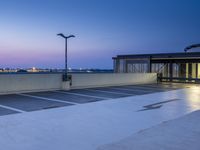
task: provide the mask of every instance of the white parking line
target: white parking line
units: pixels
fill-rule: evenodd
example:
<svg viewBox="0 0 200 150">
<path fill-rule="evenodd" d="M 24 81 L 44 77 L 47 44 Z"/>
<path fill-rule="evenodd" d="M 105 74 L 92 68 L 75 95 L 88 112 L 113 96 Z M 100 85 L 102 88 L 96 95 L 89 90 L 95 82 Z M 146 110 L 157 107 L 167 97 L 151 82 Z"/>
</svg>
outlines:
<svg viewBox="0 0 200 150">
<path fill-rule="evenodd" d="M 11 110 L 22 113 L 27 112 L 16 108 L 15 108 L 3 105 L 0 105 L 0 107 Z"/>
<path fill-rule="evenodd" d="M 138 92 L 136 91 L 141 92 L 150 92 L 148 91 L 152 92 L 153 90 L 152 91 L 150 90 L 146 91 L 141 89 L 136 89 L 124 88 L 120 87 L 122 88 L 115 87 L 113 88 L 109 88 L 111 89 L 122 90 L 126 91 L 130 91 L 134 92 L 132 91 Z"/>
<path fill-rule="evenodd" d="M 156 88 L 169 89 L 175 89 L 177 87 L 168 87 L 164 86 L 157 84 L 159 85 L 151 85 L 147 84 L 149 85 L 138 85 L 141 87 Z"/>
<path fill-rule="evenodd" d="M 86 89 L 84 90 L 96 91 L 101 92 L 114 94 L 123 95 L 132 96 L 136 94 L 131 94 L 119 92 L 115 92 L 103 90 L 95 89 Z"/>
<path fill-rule="evenodd" d="M 158 90 L 164 90 L 159 87 L 155 88 L 156 87 L 151 87 L 143 86 L 137 85 L 139 86 L 133 85 L 128 85 L 123 87 L 130 87 L 140 89 L 149 89 L 153 91 Z"/>
<path fill-rule="evenodd" d="M 89 97 L 94 98 L 105 99 L 103 100 L 107 99 L 108 99 L 108 98 L 96 96 L 93 96 L 85 94 L 81 94 L 72 92 L 60 91 L 52 91 L 54 92 L 66 94 L 68 94 L 80 96 Z"/>
<path fill-rule="evenodd" d="M 67 101 L 56 99 L 43 97 L 39 96 L 35 96 L 27 94 L 16 94 L 18 95 L 28 97 L 39 99 L 41 99 L 51 101 L 64 103 L 71 104 L 75 104 L 76 105 L 80 103 L 78 103 Z"/>
</svg>

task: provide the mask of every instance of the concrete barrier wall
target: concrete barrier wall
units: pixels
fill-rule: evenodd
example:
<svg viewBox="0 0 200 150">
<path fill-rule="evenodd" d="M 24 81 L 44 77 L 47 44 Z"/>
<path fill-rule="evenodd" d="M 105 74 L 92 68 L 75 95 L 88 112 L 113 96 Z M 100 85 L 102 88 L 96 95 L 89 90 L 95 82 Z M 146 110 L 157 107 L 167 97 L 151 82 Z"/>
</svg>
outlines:
<svg viewBox="0 0 200 150">
<path fill-rule="evenodd" d="M 122 85 L 139 84 L 144 83 L 142 84 L 152 83 L 156 83 L 157 81 L 157 77 L 156 73 L 101 73 L 97 74 L 72 74 L 72 84 L 71 88 L 74 89 L 92 87 L 111 86 Z"/>
<path fill-rule="evenodd" d="M 128 85 L 132 84 L 149 83 L 155 83 L 157 79 L 156 74 L 152 73 L 142 74 L 134 73 L 107 73 L 91 74 L 85 73 L 87 74 L 71 74 L 72 76 L 72 83 L 71 87 L 69 86 L 69 82 L 63 82 L 62 79 L 62 74 L 60 73 L 46 73 L 42 74 L 0 74 L 0 94 L 10 94 L 15 93 L 43 91 L 66 89 L 64 90 L 74 89 L 92 87 L 97 87 L 117 85 Z"/>
<path fill-rule="evenodd" d="M 0 74 L 0 94 L 16 93 L 34 91 L 45 91 L 52 90 L 61 89 L 62 85 L 62 74 L 58 73 L 59 74 L 53 74 L 47 73 L 49 74 Z"/>
</svg>

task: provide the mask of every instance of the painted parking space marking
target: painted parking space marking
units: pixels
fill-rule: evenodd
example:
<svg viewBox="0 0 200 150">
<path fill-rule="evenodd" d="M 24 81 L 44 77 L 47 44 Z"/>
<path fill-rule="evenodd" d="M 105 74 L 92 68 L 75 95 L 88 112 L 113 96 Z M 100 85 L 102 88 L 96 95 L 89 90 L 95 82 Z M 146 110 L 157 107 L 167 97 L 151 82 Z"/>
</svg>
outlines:
<svg viewBox="0 0 200 150">
<path fill-rule="evenodd" d="M 8 115 L 12 114 L 16 114 L 21 113 L 16 111 L 15 111 L 1 107 L 0 108 L 0 116 Z"/>
<path fill-rule="evenodd" d="M 106 88 L 108 89 L 102 89 L 110 92 L 116 92 L 125 94 L 129 94 L 126 96 L 140 95 L 142 94 L 141 91 L 136 91 L 123 89 L 119 89 L 111 87 Z M 100 88 L 100 90 L 101 90 L 101 89 Z M 143 93 L 144 95 L 144 92 Z"/>
<path fill-rule="evenodd" d="M 178 89 L 177 87 L 173 87 L 172 85 L 172 87 L 166 86 L 160 84 L 154 85 L 156 84 L 147 84 L 149 85 L 146 84 L 144 85 L 139 85 L 137 86 L 144 87 L 149 87 L 155 89 L 156 88 L 169 89 L 169 90 Z"/>
<path fill-rule="evenodd" d="M 26 112 L 26 111 L 15 108 L 3 105 L 0 104 L 0 107 L 3 108 L 11 110 L 17 112 L 22 113 Z"/>
<path fill-rule="evenodd" d="M 79 96 L 89 97 L 94 98 L 105 100 L 110 98 L 101 97 L 97 96 L 93 96 L 85 94 L 76 93 L 72 92 L 60 91 L 52 91 L 58 93 L 69 94 Z"/>
<path fill-rule="evenodd" d="M 93 102 L 101 100 L 105 100 L 103 99 L 102 99 L 90 97 L 83 96 L 71 94 L 64 93 L 52 91 L 48 92 L 37 92 L 32 94 L 31 92 L 30 95 L 38 96 L 43 97 L 57 99 L 65 101 L 78 103 L 85 104 L 83 103 Z M 96 96 L 95 94 L 94 96 Z"/>
<path fill-rule="evenodd" d="M 28 97 L 32 97 L 33 98 L 45 100 L 57 102 L 69 104 L 76 105 L 80 103 L 71 102 L 57 99 L 49 98 L 38 96 L 36 96 L 28 94 L 16 94 L 18 95 Z"/>
<path fill-rule="evenodd" d="M 169 90 L 171 89 L 162 88 L 158 87 L 154 87 L 142 86 L 138 85 L 140 86 L 132 85 L 127 85 L 126 87 L 136 88 L 139 89 L 148 90 L 148 89 L 152 91 L 156 91 L 154 92 L 158 91 L 162 91 L 165 90 L 163 91 Z M 172 88 L 171 90 L 173 90 Z"/>
<path fill-rule="evenodd" d="M 108 99 L 118 98 L 120 96 L 109 93 L 105 93 L 104 91 L 104 93 L 92 90 L 86 89 L 81 89 L 83 93 L 81 93 L 79 94 L 85 94 L 93 96 L 97 95 L 97 96 Z M 83 92 L 88 92 L 86 93 Z"/>
<path fill-rule="evenodd" d="M 102 91 L 100 91 L 92 89 L 85 89 L 83 90 L 89 92 L 93 93 L 97 93 L 106 97 L 109 99 L 114 99 L 123 97 L 127 97 L 127 95 L 117 93 Z"/>
<path fill-rule="evenodd" d="M 108 91 L 104 90 L 100 89 L 102 90 L 96 89 L 86 89 L 88 90 L 101 92 L 108 93 L 121 95 L 128 96 L 134 96 L 136 94 L 131 94 L 119 92 Z"/>
<path fill-rule="evenodd" d="M 113 88 L 112 86 L 111 89 L 122 90 L 126 91 L 130 91 L 135 92 L 133 91 L 138 92 L 153 92 L 153 90 L 150 90 L 146 91 L 141 89 L 127 88 L 119 87 L 121 88 L 115 87 Z"/>
<path fill-rule="evenodd" d="M 146 85 L 142 84 L 143 85 L 130 85 L 116 86 L 104 87 L 94 88 L 80 89 L 68 91 L 49 91 L 50 93 L 46 92 L 26 93 L 21 94 L 5 95 L 0 97 L 1 100 L 0 103 L 0 116 L 9 114 L 29 112 L 30 111 L 36 111 L 40 110 L 73 105 L 82 104 L 99 101 L 104 100 L 114 99 L 138 95 L 145 95 L 143 94 L 162 92 L 166 91 L 175 90 L 175 88 L 166 88 L 165 85 L 157 84 L 150 84 Z M 140 111 L 150 110 L 154 109 L 158 109 L 162 107 L 164 107 L 163 103 L 171 102 L 171 99 L 170 101 L 164 102 L 160 102 L 155 104 L 151 104 L 143 107 Z M 181 87 L 184 88 L 186 87 Z"/>
<path fill-rule="evenodd" d="M 71 104 L 63 103 L 59 102 L 43 100 L 44 99 L 38 99 L 25 96 L 23 96 L 15 94 L 12 94 L 8 95 L 1 95 L 0 98 L 0 104 L 5 106 L 9 106 L 10 107 L 15 108 L 29 112 L 34 111 L 41 110 L 47 107 L 54 107 L 58 106 L 61 107 L 73 105 Z M 30 95 L 35 95 L 32 93 L 30 93 Z M 27 94 L 29 94 L 28 92 Z M 50 98 L 52 98 L 51 96 Z"/>
</svg>

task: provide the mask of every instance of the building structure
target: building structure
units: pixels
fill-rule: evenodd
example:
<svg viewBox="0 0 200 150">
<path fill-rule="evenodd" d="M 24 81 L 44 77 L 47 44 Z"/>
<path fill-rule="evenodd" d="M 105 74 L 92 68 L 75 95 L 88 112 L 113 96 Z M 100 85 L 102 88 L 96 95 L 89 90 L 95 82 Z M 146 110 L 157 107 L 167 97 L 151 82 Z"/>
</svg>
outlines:
<svg viewBox="0 0 200 150">
<path fill-rule="evenodd" d="M 162 81 L 171 81 L 192 82 L 199 82 L 200 80 L 200 52 L 185 52 L 181 53 L 168 53 L 152 54 L 148 54 L 126 55 L 118 55 L 115 57 L 113 57 L 114 65 L 114 72 L 119 73 L 158 73 Z"/>
</svg>

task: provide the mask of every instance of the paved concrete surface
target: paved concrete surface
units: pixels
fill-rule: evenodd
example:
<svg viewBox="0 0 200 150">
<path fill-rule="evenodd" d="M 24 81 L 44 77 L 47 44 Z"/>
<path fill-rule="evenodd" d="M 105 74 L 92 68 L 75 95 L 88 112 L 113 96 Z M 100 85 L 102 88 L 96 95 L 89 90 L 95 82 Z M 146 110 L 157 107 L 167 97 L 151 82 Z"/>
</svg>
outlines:
<svg viewBox="0 0 200 150">
<path fill-rule="evenodd" d="M 36 93 L 29 93 L 22 97 L 31 98 L 35 98 L 35 101 L 38 100 L 68 104 L 68 103 L 72 105 L 64 107 L 59 107 L 52 109 L 43 109 L 39 111 L 24 112 L 11 115 L 5 115 L 0 117 L 0 145 L 6 150 L 53 150 L 57 149 L 62 150 L 94 150 L 103 145 L 120 141 L 138 133 L 156 126 L 164 122 L 178 118 L 200 109 L 200 86 L 196 85 L 173 84 L 162 88 L 162 86 L 156 89 L 157 85 L 144 85 L 144 87 L 152 92 L 154 88 L 155 92 L 149 94 L 135 95 L 131 96 L 127 95 L 116 99 L 107 98 L 92 102 L 81 103 L 78 101 L 74 102 L 63 99 L 49 96 L 48 98 L 43 95 Z M 161 129 L 157 130 L 155 128 L 155 134 L 149 136 L 152 139 L 161 136 L 169 137 L 170 140 L 177 126 L 183 130 L 179 131 L 185 133 L 185 129 L 192 133 L 189 137 L 187 143 L 183 140 L 176 145 L 171 141 L 168 142 L 172 144 L 171 146 L 188 147 L 183 144 L 187 144 L 191 142 L 196 142 L 196 138 L 193 126 L 191 125 L 192 129 L 186 128 L 192 121 L 199 130 L 199 123 L 189 120 L 186 125 L 179 123 L 170 126 L 169 135 L 167 131 Z M 70 95 L 87 97 L 82 93 L 75 93 L 74 90 Z M 115 91 L 106 91 L 105 91 L 113 94 Z M 88 95 L 92 98 L 95 98 L 94 95 Z M 143 85 L 137 88 L 138 89 L 142 89 Z M 191 146 L 190 150 L 196 150 Z M 142 109 L 146 109 L 148 110 L 140 111 Z M 161 87 L 164 92 L 160 91 Z M 105 88 L 97 88 L 101 90 Z M 184 88 L 188 86 L 191 88 Z M 102 95 L 98 95 L 99 98 Z M 15 110 L 17 111 L 18 106 Z"/>
<path fill-rule="evenodd" d="M 1 95 L 0 96 L 0 116 L 5 115 L 22 112 L 39 110 L 59 107 L 66 106 L 70 106 L 76 104 L 81 104 L 100 101 L 104 100 L 113 99 L 138 95 L 151 94 L 149 93 L 161 92 L 179 89 L 184 88 L 189 85 L 181 84 L 146 84 L 144 85 L 136 85 L 118 86 L 106 87 L 96 88 L 80 89 L 68 91 L 59 91 L 43 92 L 29 93 L 23 94 Z"/>
<path fill-rule="evenodd" d="M 200 111 L 195 111 L 190 114 L 186 115 L 183 117 L 173 120 L 168 121 L 155 126 L 154 127 L 143 130 L 124 139 L 114 143 L 109 144 L 102 146 L 101 146 L 96 150 L 199 150 L 200 148 L 200 118 L 199 120 L 200 115 Z"/>
</svg>

